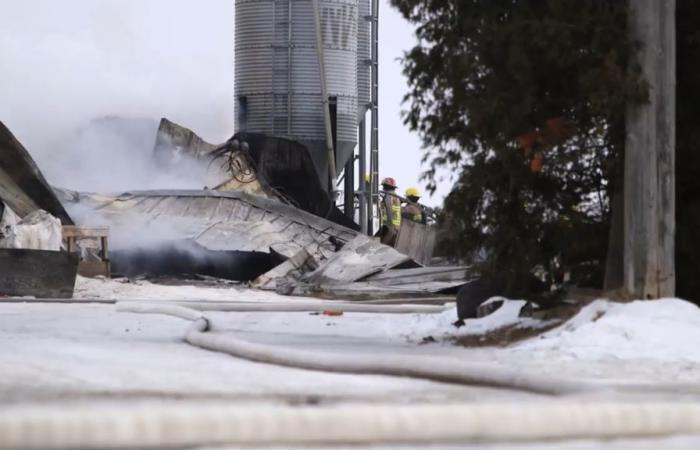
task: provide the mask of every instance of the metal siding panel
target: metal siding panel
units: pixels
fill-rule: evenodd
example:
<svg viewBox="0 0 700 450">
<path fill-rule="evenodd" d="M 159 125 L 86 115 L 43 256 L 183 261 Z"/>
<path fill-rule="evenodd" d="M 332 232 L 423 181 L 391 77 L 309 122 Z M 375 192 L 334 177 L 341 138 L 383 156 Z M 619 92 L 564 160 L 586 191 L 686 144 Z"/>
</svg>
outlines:
<svg viewBox="0 0 700 450">
<path fill-rule="evenodd" d="M 208 198 L 200 198 L 195 201 L 191 201 L 189 207 L 186 212 L 187 215 L 193 215 L 198 217 L 205 218 L 208 220 L 215 221 L 216 211 L 218 207 L 219 203 L 219 199 L 213 198 Z"/>
<path fill-rule="evenodd" d="M 233 207 L 226 221 L 245 221 L 245 217 L 247 217 L 248 211 L 251 207 L 249 204 L 241 202 L 233 202 Z"/>
<path fill-rule="evenodd" d="M 167 208 L 166 214 L 172 216 L 185 216 L 189 206 L 190 198 L 186 197 L 177 197 L 175 201 Z"/>
<path fill-rule="evenodd" d="M 213 210 L 211 216 L 213 221 L 217 221 L 224 220 L 230 213 L 230 207 L 231 202 L 223 198 L 219 198 L 216 206 Z M 226 210 L 229 212 L 224 212 Z"/>
<path fill-rule="evenodd" d="M 264 211 L 260 209 L 256 208 L 251 208 L 249 215 L 246 218 L 247 221 L 254 222 L 261 222 L 264 215 Z"/>
</svg>

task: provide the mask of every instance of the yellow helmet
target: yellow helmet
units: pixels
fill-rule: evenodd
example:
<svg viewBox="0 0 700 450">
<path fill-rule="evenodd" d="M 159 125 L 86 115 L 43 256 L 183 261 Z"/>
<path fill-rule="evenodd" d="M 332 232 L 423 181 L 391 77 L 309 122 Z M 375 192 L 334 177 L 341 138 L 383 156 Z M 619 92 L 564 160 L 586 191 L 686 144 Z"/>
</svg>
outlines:
<svg viewBox="0 0 700 450">
<path fill-rule="evenodd" d="M 420 193 L 418 189 L 414 187 L 410 187 L 406 190 L 405 195 L 407 197 L 420 197 Z"/>
</svg>

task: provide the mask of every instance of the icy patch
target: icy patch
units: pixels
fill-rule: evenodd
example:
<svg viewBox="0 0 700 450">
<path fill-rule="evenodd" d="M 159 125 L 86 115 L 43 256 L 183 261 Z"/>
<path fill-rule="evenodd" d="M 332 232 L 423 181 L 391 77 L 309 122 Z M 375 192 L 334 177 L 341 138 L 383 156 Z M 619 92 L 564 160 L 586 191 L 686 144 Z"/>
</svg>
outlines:
<svg viewBox="0 0 700 450">
<path fill-rule="evenodd" d="M 649 359 L 664 361 L 679 361 L 700 362 L 700 349 L 697 344 L 700 340 L 700 308 L 693 304 L 679 299 L 664 299 L 652 301 L 637 301 L 630 303 L 614 303 L 602 300 L 595 301 L 581 310 L 577 315 L 561 326 L 542 335 L 538 338 L 520 343 L 519 348 L 530 350 L 560 350 L 578 358 L 592 358 Z"/>
</svg>

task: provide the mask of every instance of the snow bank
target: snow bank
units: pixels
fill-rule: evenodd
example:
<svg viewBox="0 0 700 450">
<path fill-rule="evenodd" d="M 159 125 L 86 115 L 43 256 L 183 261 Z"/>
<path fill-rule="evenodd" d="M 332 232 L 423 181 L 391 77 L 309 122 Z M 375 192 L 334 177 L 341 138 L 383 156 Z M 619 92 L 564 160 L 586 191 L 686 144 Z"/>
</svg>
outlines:
<svg viewBox="0 0 700 450">
<path fill-rule="evenodd" d="M 62 244 L 62 226 L 60 220 L 43 210 L 38 210 L 31 213 L 21 220 L 17 221 L 13 213 L 7 207 L 3 215 L 2 228 L 0 235 L 0 248 L 41 250 L 60 251 Z"/>
<path fill-rule="evenodd" d="M 620 303 L 598 300 L 586 306 L 575 316 L 556 328 L 537 336 L 513 344 L 503 351 L 527 357 L 564 358 L 568 360 L 653 361 L 671 363 L 687 363 L 693 366 L 700 363 L 700 307 L 681 299 L 663 299 L 652 301 L 637 301 L 630 303 Z M 503 307 L 487 317 L 465 321 L 465 326 L 458 329 L 451 324 L 456 320 L 456 314 L 452 309 L 436 315 L 415 315 L 406 323 L 401 325 L 407 328 L 395 332 L 402 333 L 412 341 L 428 336 L 443 340 L 453 337 L 481 335 L 509 326 L 537 328 L 552 323 L 517 316 L 525 301 L 510 300 L 505 302 Z"/>
<path fill-rule="evenodd" d="M 651 359 L 663 361 L 677 361 L 700 362 L 700 308 L 693 304 L 679 299 L 663 299 L 652 301 L 637 301 L 630 303 L 616 303 L 600 300 L 594 302 L 584 308 L 574 317 L 561 326 L 542 335 L 538 338 L 523 342 L 519 345 L 522 349 L 541 350 L 550 350 L 559 349 L 579 358 Z"/>
<path fill-rule="evenodd" d="M 430 336 L 442 338 L 465 336 L 482 335 L 497 330 L 512 326 L 525 327 L 538 327 L 545 323 L 534 319 L 519 317 L 520 310 L 527 302 L 523 300 L 509 300 L 497 297 L 488 301 L 498 301 L 505 300 L 502 306 L 492 313 L 482 318 L 465 320 L 465 325 L 459 328 L 453 325 L 457 319 L 456 309 L 449 309 L 440 314 L 426 315 L 415 315 L 410 331 L 410 337 L 414 338 Z"/>
</svg>

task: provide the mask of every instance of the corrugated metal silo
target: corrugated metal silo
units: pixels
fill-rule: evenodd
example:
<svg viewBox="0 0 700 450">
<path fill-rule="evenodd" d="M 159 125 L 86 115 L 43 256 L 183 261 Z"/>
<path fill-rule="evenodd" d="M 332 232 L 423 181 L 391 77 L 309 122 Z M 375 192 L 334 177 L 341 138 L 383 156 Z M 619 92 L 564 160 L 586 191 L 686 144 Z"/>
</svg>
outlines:
<svg viewBox="0 0 700 450">
<path fill-rule="evenodd" d="M 274 136 L 285 137 L 302 142 L 309 147 L 324 185 L 328 178 L 328 161 L 318 58 L 316 47 L 315 20 L 312 0 L 236 0 L 235 88 L 236 106 L 236 131 L 259 132 Z M 351 156 L 357 142 L 358 102 L 367 102 L 363 96 L 358 96 L 358 83 L 363 91 L 366 80 L 366 97 L 369 98 L 369 79 L 358 82 L 358 75 L 363 72 L 357 63 L 363 55 L 358 55 L 358 24 L 361 19 L 359 5 L 364 7 L 368 0 L 318 0 L 319 4 L 328 96 L 337 100 L 337 134 L 336 167 L 341 168 Z M 369 51 L 369 39 L 365 39 L 367 48 L 365 52 Z"/>
</svg>

